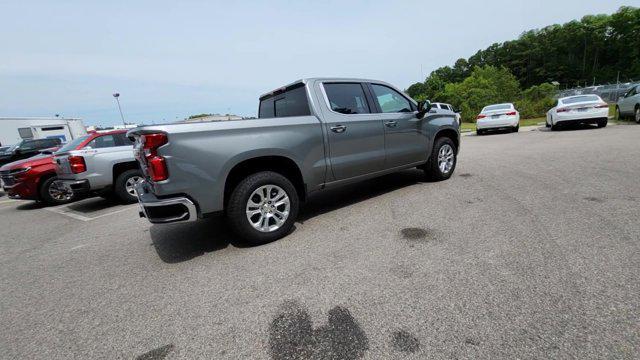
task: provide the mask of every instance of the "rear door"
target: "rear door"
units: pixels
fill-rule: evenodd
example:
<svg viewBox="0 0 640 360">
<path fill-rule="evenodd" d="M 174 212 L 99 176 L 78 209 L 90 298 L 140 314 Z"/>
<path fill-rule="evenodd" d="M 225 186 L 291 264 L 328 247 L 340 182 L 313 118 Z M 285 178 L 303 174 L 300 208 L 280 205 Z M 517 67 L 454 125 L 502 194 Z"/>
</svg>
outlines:
<svg viewBox="0 0 640 360">
<path fill-rule="evenodd" d="M 385 168 L 392 168 L 426 161 L 427 153 L 427 136 L 423 132 L 423 122 L 426 117 L 420 120 L 416 116 L 417 107 L 408 98 L 396 90 L 384 84 L 371 83 L 369 85 L 374 101 L 383 123 L 385 143 Z"/>
<path fill-rule="evenodd" d="M 384 143 L 384 132 L 382 120 L 375 112 L 371 97 L 365 84 L 360 82 L 324 82 L 319 85 L 327 108 L 323 113 L 328 136 L 331 167 L 335 180 L 343 180 L 375 172 L 384 169 L 385 150 Z"/>
</svg>

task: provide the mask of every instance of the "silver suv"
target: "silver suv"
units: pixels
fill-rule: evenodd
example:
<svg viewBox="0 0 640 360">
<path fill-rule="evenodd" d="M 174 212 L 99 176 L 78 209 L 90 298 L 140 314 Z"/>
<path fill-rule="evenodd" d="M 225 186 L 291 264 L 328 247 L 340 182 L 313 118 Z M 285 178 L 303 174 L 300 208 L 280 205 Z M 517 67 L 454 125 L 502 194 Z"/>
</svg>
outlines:
<svg viewBox="0 0 640 360">
<path fill-rule="evenodd" d="M 619 119 L 627 117 L 633 117 L 636 122 L 640 124 L 640 84 L 636 84 L 630 88 L 624 96 L 619 99 L 616 105 L 616 118 Z"/>
</svg>

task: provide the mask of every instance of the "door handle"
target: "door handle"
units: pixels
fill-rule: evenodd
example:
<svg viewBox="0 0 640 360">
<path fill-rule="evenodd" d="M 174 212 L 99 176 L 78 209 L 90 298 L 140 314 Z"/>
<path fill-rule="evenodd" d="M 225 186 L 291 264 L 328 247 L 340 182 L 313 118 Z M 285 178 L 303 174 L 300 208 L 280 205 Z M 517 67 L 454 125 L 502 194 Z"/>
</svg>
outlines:
<svg viewBox="0 0 640 360">
<path fill-rule="evenodd" d="M 342 133 L 347 130 L 345 125 L 337 125 L 330 128 L 331 130 L 332 131 L 336 133 Z"/>
<path fill-rule="evenodd" d="M 387 121 L 386 123 L 385 121 L 385 126 L 390 127 L 396 127 L 397 125 L 397 121 Z"/>
</svg>

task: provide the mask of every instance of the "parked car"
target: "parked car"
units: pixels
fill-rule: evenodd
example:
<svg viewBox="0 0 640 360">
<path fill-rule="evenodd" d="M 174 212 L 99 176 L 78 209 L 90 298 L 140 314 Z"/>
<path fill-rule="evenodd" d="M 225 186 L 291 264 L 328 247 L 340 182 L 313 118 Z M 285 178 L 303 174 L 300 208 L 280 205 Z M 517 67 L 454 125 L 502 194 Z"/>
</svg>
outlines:
<svg viewBox="0 0 640 360">
<path fill-rule="evenodd" d="M 442 103 L 434 102 L 435 103 L 431 103 L 431 111 L 437 112 L 437 109 L 440 109 L 450 111 L 456 114 L 456 120 L 460 126 L 461 122 L 461 115 L 458 110 L 457 112 L 455 109 L 452 105 L 446 103 Z"/>
<path fill-rule="evenodd" d="M 491 130 L 510 130 L 514 132 L 519 132 L 519 127 L 520 115 L 512 103 L 505 103 L 501 104 L 488 105 L 482 109 L 476 120 L 476 131 L 477 135 L 482 135 Z"/>
<path fill-rule="evenodd" d="M 619 119 L 627 117 L 633 117 L 636 123 L 640 123 L 640 85 L 638 85 L 631 87 L 628 92 L 626 92 L 624 96 L 619 99 L 616 105 L 616 119 Z"/>
<path fill-rule="evenodd" d="M 56 177 L 55 168 L 53 161 L 53 151 L 58 150 L 56 148 L 48 150 L 44 150 L 40 154 L 27 159 L 19 160 L 0 167 L 0 178 L 2 179 L 3 189 L 9 197 L 16 199 L 32 200 L 41 201 L 48 204 L 53 205 L 63 204 L 73 200 L 73 193 L 65 190 Z"/>
<path fill-rule="evenodd" d="M 607 125 L 609 108 L 608 104 L 601 99 L 598 95 L 591 94 L 585 95 L 577 95 L 558 99 L 556 105 L 547 112 L 546 122 L 546 126 L 551 128 L 551 130 L 556 130 L 563 125 L 578 124 L 596 124 L 599 128 Z"/>
<path fill-rule="evenodd" d="M 50 139 L 26 139 L 10 147 L 2 153 L 0 153 L 0 166 L 19 160 L 31 157 L 40 153 L 40 150 L 60 146 L 62 141 L 58 138 L 52 138 Z"/>
<path fill-rule="evenodd" d="M 114 195 L 120 200 L 127 203 L 133 202 L 137 200 L 134 185 L 143 179 L 137 162 L 133 154 L 133 142 L 126 137 L 126 130 L 117 130 L 103 133 L 91 134 L 89 140 L 81 144 L 79 148 L 62 149 L 56 153 L 54 158 L 57 176 L 65 187 L 77 195 L 96 194 L 105 197 L 110 197 Z"/>
<path fill-rule="evenodd" d="M 447 180 L 454 171 L 460 143 L 459 128 L 453 115 L 429 114 L 430 104 L 415 101 L 390 84 L 372 80 L 333 78 L 312 78 L 298 81 L 260 96 L 259 119 L 200 123 L 145 126 L 128 132 L 136 140 L 135 153 L 147 180 L 137 185 L 142 215 L 153 223 L 189 221 L 215 214 L 225 213 L 231 227 L 240 237 L 257 244 L 279 239 L 290 232 L 297 217 L 300 204 L 308 195 L 324 189 L 382 175 L 403 169 L 418 167 L 434 180 Z"/>
</svg>

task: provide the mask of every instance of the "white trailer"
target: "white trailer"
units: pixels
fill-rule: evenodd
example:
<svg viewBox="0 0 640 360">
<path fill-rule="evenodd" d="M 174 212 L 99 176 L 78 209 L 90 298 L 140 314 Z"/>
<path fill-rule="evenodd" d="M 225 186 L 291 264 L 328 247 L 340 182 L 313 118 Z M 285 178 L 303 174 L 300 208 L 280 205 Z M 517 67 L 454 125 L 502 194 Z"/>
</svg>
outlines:
<svg viewBox="0 0 640 360">
<path fill-rule="evenodd" d="M 60 138 L 64 144 L 65 143 L 74 139 L 87 133 L 86 129 L 81 119 L 76 118 L 44 117 L 20 118 L 0 117 L 0 145 L 11 145 L 19 142 L 24 139 Z"/>
</svg>

